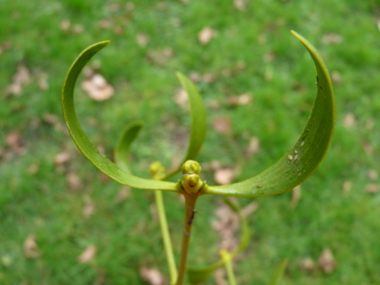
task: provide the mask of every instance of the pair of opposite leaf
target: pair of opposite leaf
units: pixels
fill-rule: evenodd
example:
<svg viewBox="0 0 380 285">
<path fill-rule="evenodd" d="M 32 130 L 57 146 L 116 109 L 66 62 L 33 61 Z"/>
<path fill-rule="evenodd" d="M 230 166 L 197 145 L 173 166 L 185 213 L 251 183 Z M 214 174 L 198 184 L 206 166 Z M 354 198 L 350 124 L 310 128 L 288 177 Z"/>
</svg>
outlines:
<svg viewBox="0 0 380 285">
<path fill-rule="evenodd" d="M 281 158 L 273 165 L 259 174 L 247 180 L 229 185 L 204 187 L 200 194 L 212 194 L 254 198 L 275 195 L 292 189 L 303 182 L 306 178 L 312 174 L 322 160 L 328 149 L 334 128 L 334 100 L 331 80 L 326 67 L 321 57 L 315 48 L 305 39 L 292 30 L 293 35 L 304 44 L 313 59 L 317 73 L 317 91 L 313 107 L 305 128 L 295 145 Z M 179 168 L 168 174 L 161 180 L 146 179 L 135 176 L 131 173 L 127 159 L 130 145 L 136 137 L 142 127 L 142 123 L 133 123 L 126 128 L 116 148 L 115 155 L 116 164 L 101 154 L 85 134 L 79 123 L 74 106 L 74 88 L 76 80 L 83 68 L 93 56 L 109 44 L 109 40 L 92 45 L 84 50 L 73 63 L 67 75 L 63 88 L 62 105 L 64 117 L 69 131 L 78 148 L 98 169 L 117 182 L 127 185 L 133 188 L 152 190 L 158 190 L 183 193 L 177 183 L 162 181 L 177 173 Z M 188 95 L 191 115 L 191 128 L 190 141 L 184 162 L 190 159 L 194 159 L 198 153 L 204 140 L 206 131 L 206 112 L 201 98 L 194 84 L 180 72 L 176 74 Z"/>
<path fill-rule="evenodd" d="M 199 186 L 195 190 L 201 194 L 209 194 L 226 195 L 242 197 L 259 197 L 275 195 L 292 189 L 306 179 L 317 167 L 322 160 L 329 146 L 334 126 L 334 100 L 331 82 L 327 69 L 318 52 L 308 41 L 298 34 L 292 31 L 292 34 L 304 44 L 313 59 L 317 73 L 317 92 L 312 110 L 305 129 L 296 143 L 279 161 L 261 173 L 245 181 L 223 186 L 207 186 L 198 179 L 200 169 L 193 170 L 193 162 L 189 162 L 183 167 L 184 179 L 177 184 L 163 181 L 178 173 L 180 167 L 167 174 L 161 163 L 152 164 L 152 173 L 156 173 L 155 179 L 145 179 L 134 176 L 131 172 L 128 160 L 130 146 L 137 136 L 143 125 L 139 122 L 132 123 L 126 127 L 116 146 L 114 154 L 116 164 L 99 153 L 97 149 L 85 134 L 78 121 L 74 105 L 73 93 L 76 80 L 82 69 L 95 54 L 108 45 L 109 41 L 101 42 L 91 46 L 82 52 L 72 65 L 67 75 L 63 88 L 62 107 L 67 126 L 74 141 L 82 153 L 101 171 L 116 181 L 134 188 L 153 190 L 161 190 L 181 193 L 188 192 L 185 184 L 192 181 Z M 180 72 L 176 74 L 189 98 L 189 102 L 191 118 L 191 128 L 190 141 L 186 155 L 182 163 L 195 158 L 200 150 L 206 134 L 206 112 L 201 98 L 194 84 Z M 240 217 L 242 225 L 242 239 L 237 249 L 221 260 L 209 266 L 201 268 L 188 268 L 189 281 L 194 284 L 204 281 L 216 269 L 224 265 L 228 259 L 232 260 L 248 243 L 250 234 L 247 222 L 240 213 L 238 208 L 227 199 L 226 202 Z M 276 280 L 271 284 L 277 284 Z"/>
</svg>

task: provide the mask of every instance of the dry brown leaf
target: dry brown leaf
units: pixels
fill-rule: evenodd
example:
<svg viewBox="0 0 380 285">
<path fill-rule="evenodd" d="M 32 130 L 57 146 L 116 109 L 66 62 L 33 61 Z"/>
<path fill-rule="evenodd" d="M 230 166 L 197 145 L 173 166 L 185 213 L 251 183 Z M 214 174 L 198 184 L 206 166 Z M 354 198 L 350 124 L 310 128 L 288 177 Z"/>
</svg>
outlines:
<svg viewBox="0 0 380 285">
<path fill-rule="evenodd" d="M 96 101 L 103 101 L 108 99 L 112 97 L 114 93 L 114 88 L 110 85 L 107 82 L 100 74 L 95 74 L 88 80 L 83 81 L 81 86 L 83 90 L 87 92 L 87 93 L 90 97 L 91 98 Z"/>
<path fill-rule="evenodd" d="M 48 124 L 51 125 L 55 124 L 57 121 L 57 116 L 53 114 L 45 113 L 43 116 L 43 121 Z"/>
<path fill-rule="evenodd" d="M 341 83 L 341 76 L 339 72 L 335 71 L 334 70 L 331 74 L 331 76 L 333 83 L 338 85 L 339 84 Z"/>
<path fill-rule="evenodd" d="M 226 135 L 230 134 L 232 130 L 232 126 L 231 121 L 229 117 L 218 117 L 213 120 L 212 124 L 215 131 L 221 134 L 226 134 Z"/>
<path fill-rule="evenodd" d="M 110 11 L 112 12 L 116 12 L 120 10 L 120 4 L 116 3 L 110 3 L 108 6 Z"/>
<path fill-rule="evenodd" d="M 20 64 L 17 69 L 17 73 L 13 76 L 13 80 L 12 84 L 7 87 L 6 92 L 7 95 L 20 96 L 22 92 L 22 88 L 28 84 L 29 84 L 31 80 L 31 76 L 29 71 L 24 65 Z"/>
<path fill-rule="evenodd" d="M 345 128 L 349 128 L 353 126 L 355 122 L 355 116 L 351 113 L 349 113 L 345 116 L 343 124 Z"/>
<path fill-rule="evenodd" d="M 230 207 L 225 204 L 222 204 L 216 208 L 216 220 L 212 222 L 213 229 L 217 231 L 221 237 L 221 241 L 219 245 L 219 249 L 224 249 L 228 251 L 232 251 L 238 246 L 238 241 L 234 234 L 239 226 L 239 217 Z"/>
<path fill-rule="evenodd" d="M 83 216 L 85 219 L 89 219 L 95 212 L 95 205 L 94 205 L 92 200 L 90 196 L 86 195 L 84 198 L 85 205 L 83 209 Z"/>
<path fill-rule="evenodd" d="M 142 278 L 150 284 L 153 285 L 163 285 L 165 282 L 165 280 L 161 272 L 157 269 L 150 269 L 146 267 L 142 266 L 139 271 Z"/>
<path fill-rule="evenodd" d="M 78 261 L 81 263 L 86 263 L 90 261 L 95 257 L 97 250 L 95 246 L 93 245 L 89 245 L 80 255 L 78 258 Z"/>
<path fill-rule="evenodd" d="M 172 49 L 170 48 L 163 48 L 165 49 L 161 49 L 149 50 L 147 56 L 148 60 L 150 61 L 154 64 L 161 67 L 165 67 L 167 64 L 170 58 L 174 57 L 174 53 Z"/>
<path fill-rule="evenodd" d="M 216 81 L 216 76 L 214 74 L 210 73 L 206 73 L 202 75 L 202 80 L 207 83 L 212 83 Z"/>
<path fill-rule="evenodd" d="M 332 253 L 330 249 L 324 249 L 321 254 L 319 258 L 318 263 L 321 269 L 327 274 L 331 274 L 334 270 L 336 267 L 336 262 Z"/>
<path fill-rule="evenodd" d="M 313 272 L 315 269 L 315 263 L 312 259 L 308 258 L 303 258 L 305 259 L 300 260 L 299 265 L 300 268 L 305 271 L 309 273 Z"/>
<path fill-rule="evenodd" d="M 130 197 L 131 193 L 131 190 L 129 186 L 122 186 L 119 191 L 115 198 L 116 203 L 120 204 L 121 203 Z"/>
<path fill-rule="evenodd" d="M 209 27 L 204 27 L 198 34 L 198 40 L 201 45 L 205 45 L 209 43 L 213 37 L 214 38 L 216 35 L 216 30 L 213 29 Z"/>
<path fill-rule="evenodd" d="M 76 173 L 71 173 L 73 172 L 66 174 L 66 179 L 68 183 L 70 191 L 71 190 L 77 190 L 81 188 L 82 188 L 82 184 L 79 177 Z"/>
<path fill-rule="evenodd" d="M 298 204 L 299 201 L 301 197 L 301 186 L 299 185 L 295 187 L 292 191 L 292 196 L 291 203 L 290 203 L 292 208 L 295 208 Z"/>
<path fill-rule="evenodd" d="M 368 193 L 375 193 L 379 192 L 380 188 L 378 184 L 369 184 L 365 185 L 365 191 Z"/>
<path fill-rule="evenodd" d="M 77 24 L 73 26 L 73 30 L 72 30 L 74 35 L 77 35 L 83 32 L 84 31 L 84 27 L 80 24 Z"/>
<path fill-rule="evenodd" d="M 70 21 L 71 20 L 65 19 L 61 21 L 60 25 L 60 29 L 64 32 L 68 32 L 69 29 L 71 24 Z"/>
<path fill-rule="evenodd" d="M 344 194 L 348 194 L 351 190 L 352 184 L 350 181 L 345 181 L 343 184 L 343 192 Z"/>
<path fill-rule="evenodd" d="M 373 152 L 373 148 L 371 144 L 367 141 L 362 141 L 362 145 L 363 149 L 367 155 L 371 155 Z"/>
<path fill-rule="evenodd" d="M 43 91 L 47 91 L 49 89 L 49 85 L 47 79 L 48 79 L 48 75 L 44 72 L 41 70 L 39 70 L 36 75 L 37 84 L 39 88 Z"/>
<path fill-rule="evenodd" d="M 251 158 L 260 150 L 260 146 L 259 139 L 256 137 L 251 137 L 249 143 L 247 150 L 247 154 L 249 158 Z"/>
<path fill-rule="evenodd" d="M 191 73 L 190 71 L 189 78 L 189 79 L 195 83 L 200 81 L 201 79 L 201 75 L 198 73 L 194 71 L 192 71 Z"/>
<path fill-rule="evenodd" d="M 368 178 L 369 176 L 370 180 L 375 181 L 378 179 L 378 175 L 376 171 L 377 170 L 371 169 L 368 171 Z"/>
<path fill-rule="evenodd" d="M 5 143 L 12 149 L 14 153 L 21 155 L 25 154 L 26 152 L 26 148 L 24 145 L 24 140 L 21 135 L 20 133 L 13 131 L 6 136 Z"/>
<path fill-rule="evenodd" d="M 247 218 L 248 217 L 252 214 L 257 210 L 259 205 L 258 202 L 254 201 L 252 202 L 240 210 L 241 213 L 243 217 Z"/>
<path fill-rule="evenodd" d="M 111 27 L 112 27 L 113 23 L 113 21 L 112 20 L 107 18 L 108 19 L 103 19 L 98 22 L 97 25 L 98 29 L 107 29 Z"/>
<path fill-rule="evenodd" d="M 56 155 L 54 159 L 54 163 L 57 165 L 62 165 L 66 163 L 70 160 L 71 156 L 70 152 L 66 151 L 62 152 Z"/>
<path fill-rule="evenodd" d="M 30 234 L 26 239 L 23 244 L 24 254 L 27 258 L 36 258 L 40 257 L 40 254 L 38 250 L 38 246 L 35 240 L 35 236 L 34 234 Z"/>
<path fill-rule="evenodd" d="M 343 39 L 342 35 L 331 33 L 323 35 L 322 40 L 323 43 L 328 44 L 340 44 L 343 40 Z"/>
<path fill-rule="evenodd" d="M 224 169 L 219 169 L 215 171 L 214 175 L 214 179 L 217 184 L 222 185 L 226 185 L 231 184 L 232 180 L 234 177 L 234 170 L 230 168 L 222 168 Z"/>
<path fill-rule="evenodd" d="M 232 96 L 228 98 L 228 104 L 231 106 L 235 106 L 239 105 L 240 106 L 249 104 L 252 100 L 252 94 L 248 93 L 245 93 L 238 96 Z"/>
<path fill-rule="evenodd" d="M 220 268 L 216 270 L 215 269 L 214 276 L 215 284 L 218 285 L 228 285 L 228 283 L 225 278 L 225 272 L 224 268 Z"/>
<path fill-rule="evenodd" d="M 140 47 L 145 48 L 147 46 L 149 39 L 148 35 L 144 33 L 138 33 L 137 38 L 137 42 Z"/>
<path fill-rule="evenodd" d="M 188 101 L 188 96 L 186 91 L 182 88 L 177 88 L 175 91 L 174 100 L 178 106 L 179 105 L 182 109 L 186 110 L 189 108 Z"/>
<path fill-rule="evenodd" d="M 124 31 L 122 27 L 120 26 L 114 26 L 113 29 L 114 34 L 119 36 L 123 34 Z"/>
<path fill-rule="evenodd" d="M 236 9 L 242 11 L 246 9 L 247 5 L 247 0 L 234 0 L 233 5 L 235 8 Z"/>
</svg>

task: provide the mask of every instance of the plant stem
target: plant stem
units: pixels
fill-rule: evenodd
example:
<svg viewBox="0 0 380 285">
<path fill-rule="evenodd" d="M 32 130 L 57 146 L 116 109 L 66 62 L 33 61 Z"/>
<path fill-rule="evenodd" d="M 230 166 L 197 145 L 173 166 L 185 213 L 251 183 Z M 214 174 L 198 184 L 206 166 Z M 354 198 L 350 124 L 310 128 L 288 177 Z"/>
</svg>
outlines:
<svg viewBox="0 0 380 285">
<path fill-rule="evenodd" d="M 155 198 L 159 220 L 161 231 L 163 242 L 167 260 L 169 271 L 170 276 L 171 280 L 171 284 L 175 284 L 175 283 L 177 279 L 177 270 L 176 266 L 173 252 L 172 245 L 169 232 L 168 225 L 166 217 L 164 204 L 162 191 L 154 191 L 155 193 Z"/>
<path fill-rule="evenodd" d="M 194 218 L 196 213 L 195 208 L 196 201 L 198 197 L 197 195 L 191 195 L 187 194 L 183 197 L 185 197 L 185 208 L 184 223 L 182 241 L 181 249 L 181 253 L 178 276 L 177 285 L 183 285 L 184 278 L 186 271 L 186 266 L 187 258 L 189 247 L 191 231 Z"/>
<path fill-rule="evenodd" d="M 225 250 L 222 250 L 221 249 L 220 254 L 222 258 L 225 262 L 225 265 L 229 282 L 230 285 L 237 285 L 233 270 L 232 265 L 232 256 L 230 253 Z"/>
</svg>

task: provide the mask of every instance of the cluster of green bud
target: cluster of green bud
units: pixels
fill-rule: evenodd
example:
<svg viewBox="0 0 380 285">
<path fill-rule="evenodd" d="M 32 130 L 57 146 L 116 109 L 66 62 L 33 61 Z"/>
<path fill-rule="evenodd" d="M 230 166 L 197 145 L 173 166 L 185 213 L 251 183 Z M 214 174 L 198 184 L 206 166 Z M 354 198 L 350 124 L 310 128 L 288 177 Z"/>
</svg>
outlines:
<svg viewBox="0 0 380 285">
<path fill-rule="evenodd" d="M 178 183 L 179 188 L 185 192 L 189 194 L 193 194 L 197 193 L 201 191 L 206 187 L 207 187 L 206 181 L 201 181 L 199 175 L 201 171 L 201 168 L 198 162 L 191 160 L 187 160 L 183 165 L 181 169 L 182 173 L 183 173 L 183 177 Z"/>
<path fill-rule="evenodd" d="M 161 180 L 164 176 L 165 177 L 166 172 L 166 168 L 158 161 L 154 161 L 150 166 L 150 168 L 149 168 L 152 175 L 153 179 L 157 180 Z"/>
</svg>

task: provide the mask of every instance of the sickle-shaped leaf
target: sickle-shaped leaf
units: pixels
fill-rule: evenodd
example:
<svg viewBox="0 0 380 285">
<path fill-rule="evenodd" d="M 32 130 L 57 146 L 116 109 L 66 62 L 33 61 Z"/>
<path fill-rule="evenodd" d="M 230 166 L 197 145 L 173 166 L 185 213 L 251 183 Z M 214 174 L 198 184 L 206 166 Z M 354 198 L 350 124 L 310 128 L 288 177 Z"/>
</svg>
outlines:
<svg viewBox="0 0 380 285">
<path fill-rule="evenodd" d="M 189 100 L 190 113 L 191 117 L 191 129 L 190 140 L 186 155 L 179 167 L 174 170 L 165 176 L 164 180 L 165 180 L 176 174 L 180 169 L 183 163 L 184 163 L 188 160 L 194 160 L 198 154 L 201 147 L 205 138 L 207 125 L 206 118 L 206 111 L 201 97 L 196 87 L 191 80 L 181 73 L 177 72 L 176 74 L 182 86 L 186 92 Z"/>
<path fill-rule="evenodd" d="M 275 195 L 292 189 L 303 182 L 307 177 L 311 175 L 321 162 L 329 147 L 334 127 L 335 110 L 333 90 L 330 77 L 327 69 L 321 57 L 315 48 L 305 39 L 294 31 L 291 31 L 294 36 L 303 43 L 309 52 L 314 62 L 317 73 L 317 92 L 313 107 L 306 126 L 301 136 L 294 146 L 276 163 L 258 175 L 242 182 L 223 186 L 209 186 L 204 192 L 204 194 L 210 194 L 227 195 L 243 197 L 261 197 Z"/>
<path fill-rule="evenodd" d="M 130 146 L 134 140 L 135 140 L 143 126 L 144 125 L 140 122 L 136 122 L 129 124 L 125 129 L 122 135 L 119 140 L 117 145 L 114 151 L 115 161 L 115 163 L 127 173 L 131 173 L 130 167 L 129 164 L 129 150 Z"/>
<path fill-rule="evenodd" d="M 213 264 L 206 267 L 189 267 L 187 270 L 189 281 L 192 284 L 197 284 L 206 281 L 213 272 L 217 269 L 225 265 L 228 260 L 222 258 L 217 262 Z M 245 249 L 249 242 L 250 237 L 250 233 L 249 228 L 247 221 L 244 216 L 240 213 L 240 209 L 227 198 L 223 200 L 239 217 L 241 223 L 242 229 L 242 236 L 239 245 L 232 253 L 227 253 L 231 261 L 244 249 Z"/>
<path fill-rule="evenodd" d="M 73 63 L 68 73 L 63 87 L 62 106 L 64 117 L 69 131 L 72 138 L 81 152 L 101 171 L 111 178 L 120 183 L 135 188 L 153 190 L 161 190 L 175 192 L 179 192 L 175 183 L 140 178 L 126 172 L 101 154 L 85 134 L 78 121 L 74 105 L 74 89 L 75 83 L 82 69 L 93 56 L 109 44 L 109 41 L 105 41 L 93 45 L 84 50 Z"/>
</svg>

